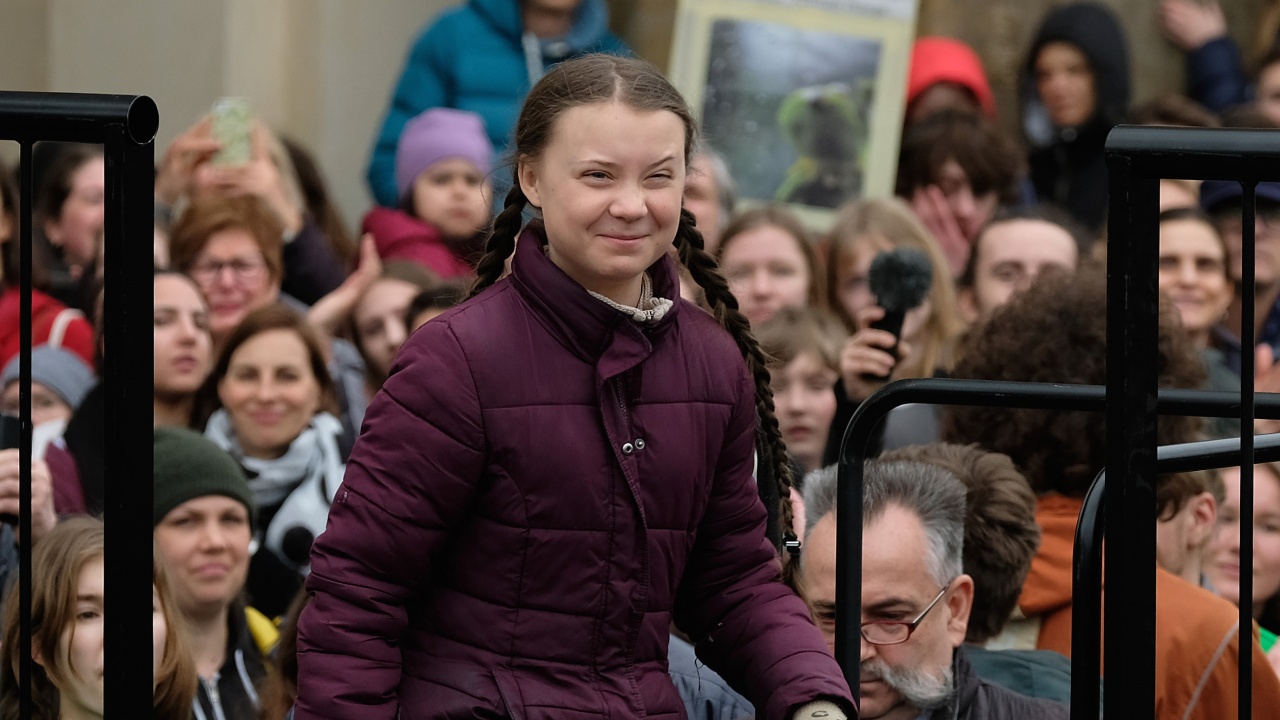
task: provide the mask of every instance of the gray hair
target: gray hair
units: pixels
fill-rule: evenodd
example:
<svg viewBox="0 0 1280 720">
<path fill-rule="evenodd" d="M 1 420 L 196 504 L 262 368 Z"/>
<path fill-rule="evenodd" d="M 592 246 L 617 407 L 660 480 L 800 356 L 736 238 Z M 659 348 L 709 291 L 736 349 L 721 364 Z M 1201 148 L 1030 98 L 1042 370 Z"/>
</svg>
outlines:
<svg viewBox="0 0 1280 720">
<path fill-rule="evenodd" d="M 723 155 L 704 143 L 700 143 L 695 154 L 706 158 L 711 169 L 712 175 L 717 187 L 717 198 L 722 214 L 722 223 L 727 223 L 733 212 L 737 201 L 736 187 L 726 160 Z"/>
<path fill-rule="evenodd" d="M 890 462 L 871 460 L 866 462 L 863 480 L 863 527 L 880 517 L 890 505 L 896 505 L 912 512 L 921 520 L 929 549 L 928 570 L 933 580 L 939 585 L 943 585 L 963 573 L 963 535 L 966 506 L 966 491 L 964 485 L 955 475 L 939 466 L 925 463 L 904 461 Z M 806 521 L 805 536 L 806 541 L 813 528 L 823 517 L 836 511 L 837 485 L 837 465 L 831 465 L 807 474 L 803 482 Z"/>
</svg>

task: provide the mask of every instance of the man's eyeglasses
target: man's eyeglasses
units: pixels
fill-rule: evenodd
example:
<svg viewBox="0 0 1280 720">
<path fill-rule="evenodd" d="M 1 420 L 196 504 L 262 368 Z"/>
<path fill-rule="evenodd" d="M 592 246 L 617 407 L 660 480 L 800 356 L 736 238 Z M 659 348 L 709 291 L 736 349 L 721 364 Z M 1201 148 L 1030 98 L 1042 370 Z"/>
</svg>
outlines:
<svg viewBox="0 0 1280 720">
<path fill-rule="evenodd" d="M 260 259 L 239 258 L 228 261 L 214 260 L 202 260 L 191 267 L 191 276 L 197 283 L 208 284 L 220 278 L 224 269 L 230 269 L 233 277 L 237 282 L 243 284 L 257 280 L 266 268 L 265 264 Z"/>
<path fill-rule="evenodd" d="M 944 585 L 932 602 L 912 621 L 870 621 L 861 623 L 861 635 L 864 640 L 874 645 L 894 645 L 906 642 L 929 613 L 950 588 L 954 580 Z"/>
</svg>

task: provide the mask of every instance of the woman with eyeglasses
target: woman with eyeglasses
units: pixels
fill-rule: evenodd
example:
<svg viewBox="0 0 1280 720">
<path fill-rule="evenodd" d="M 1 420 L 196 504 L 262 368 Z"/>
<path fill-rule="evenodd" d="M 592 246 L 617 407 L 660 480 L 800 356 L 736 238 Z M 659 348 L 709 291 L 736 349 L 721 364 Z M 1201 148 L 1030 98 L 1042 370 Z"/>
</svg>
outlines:
<svg viewBox="0 0 1280 720">
<path fill-rule="evenodd" d="M 208 325 L 216 355 L 234 329 L 253 311 L 278 302 L 304 314 L 328 344 L 328 373 L 334 378 L 335 390 L 344 430 L 341 446 L 344 459 L 362 422 L 366 402 L 364 396 L 364 363 L 353 344 L 334 337 L 331 331 L 380 270 L 371 239 L 362 242 L 361 267 L 338 288 L 310 307 L 281 292 L 283 261 L 282 227 L 274 214 L 256 198 L 209 195 L 197 198 L 185 210 L 172 230 L 170 245 L 171 267 L 193 279 L 208 304 Z M 196 427 L 203 425 L 203 418 L 197 418 Z"/>
</svg>

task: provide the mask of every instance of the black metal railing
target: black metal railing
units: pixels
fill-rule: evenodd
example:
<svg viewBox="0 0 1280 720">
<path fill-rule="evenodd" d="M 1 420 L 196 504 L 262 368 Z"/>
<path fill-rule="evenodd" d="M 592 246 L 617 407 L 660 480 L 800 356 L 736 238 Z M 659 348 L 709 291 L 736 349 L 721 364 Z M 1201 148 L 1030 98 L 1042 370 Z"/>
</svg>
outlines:
<svg viewBox="0 0 1280 720">
<path fill-rule="evenodd" d="M 838 513 L 855 521 L 837 525 L 837 657 L 852 688 L 858 688 L 861 566 L 862 463 L 871 431 L 891 408 L 909 403 L 1106 411 L 1106 475 L 1125 481 L 1106 483 L 1098 496 L 1107 508 L 1103 528 L 1085 528 L 1092 538 L 1104 529 L 1107 539 L 1105 572 L 1107 585 L 1104 645 L 1110 666 L 1105 707 L 1108 716 L 1143 720 L 1154 718 L 1155 578 L 1155 477 L 1157 473 L 1156 422 L 1158 414 L 1238 417 L 1244 430 L 1232 464 L 1241 466 L 1241 516 L 1242 520 L 1241 565 L 1251 567 L 1254 438 L 1251 432 L 1255 415 L 1275 419 L 1275 396 L 1256 397 L 1253 388 L 1255 183 L 1280 179 L 1280 131 L 1119 126 L 1110 133 L 1106 147 L 1110 178 L 1110 209 L 1107 252 L 1107 387 L 1046 385 L 949 380 L 925 380 L 891 384 L 862 404 L 844 431 L 838 471 Z M 1158 183 L 1161 178 L 1235 180 L 1243 186 L 1242 387 L 1241 393 L 1193 393 L 1158 390 Z M 1251 718 L 1251 647 L 1240 642 L 1238 718 Z M 1090 678 L 1094 700 L 1073 704 L 1072 718 L 1097 717 L 1083 713 L 1097 708 L 1096 685 Z M 1073 626 L 1098 636 L 1100 619 L 1087 613 L 1074 619 Z M 1251 574 L 1241 574 L 1241 598 L 1251 597 Z M 1240 628 L 1251 624 L 1249 603 L 1240 603 Z M 1081 681 L 1073 676 L 1073 699 Z"/>
<path fill-rule="evenodd" d="M 859 688 L 862 536 L 862 478 L 867 446 L 874 429 L 893 408 L 912 403 L 960 406 L 1011 407 L 1048 410 L 1105 412 L 1109 408 L 1107 387 L 1099 386 L 951 379 L 920 379 L 894 382 L 874 393 L 859 406 L 844 431 L 837 470 L 837 516 L 854 520 L 837 523 L 837 567 L 836 590 L 837 614 L 835 655 L 851 688 Z M 1157 414 L 1205 417 L 1237 417 L 1242 411 L 1239 394 L 1222 391 L 1159 389 L 1152 408 Z M 1268 419 L 1280 419 L 1280 394 L 1257 395 L 1257 416 Z M 1088 696 L 1078 706 L 1075 701 L 1082 677 L 1072 665 L 1073 719 L 1099 717 L 1082 713 L 1089 707 Z M 1154 496 L 1146 527 L 1151 538 L 1155 535 Z M 1093 666 L 1092 687 L 1093 707 L 1097 706 L 1097 665 Z M 1153 711 L 1154 684 L 1149 692 L 1138 693 Z M 1154 577 L 1155 555 L 1153 543 L 1147 575 Z M 1217 441 L 1215 460 L 1219 460 L 1226 441 Z M 1080 628 L 1082 617 L 1073 617 L 1073 634 Z M 1147 663 L 1154 650 L 1154 635 L 1147 649 Z M 1093 602 L 1100 600 L 1101 577 L 1094 578 L 1099 595 Z M 1117 692 L 1106 694 L 1110 703 L 1114 695 L 1124 695 L 1123 686 Z M 1095 639 L 1100 632 L 1096 617 L 1092 628 Z"/>
<path fill-rule="evenodd" d="M 105 173 L 104 253 L 113 259 L 104 268 L 104 337 L 111 341 L 103 363 L 106 432 L 105 465 L 106 578 L 104 604 L 105 639 L 111 640 L 104 671 L 105 706 L 113 717 L 150 717 L 152 689 L 145 673 L 137 672 L 138 633 L 149 626 L 148 578 L 151 572 L 151 429 L 152 361 L 150 332 L 153 211 L 154 136 L 160 122 L 156 104 L 147 96 L 0 92 L 0 140 L 18 141 L 20 148 L 20 340 L 20 535 L 21 561 L 19 597 L 22 610 L 22 661 L 19 673 L 22 717 L 31 717 L 31 540 L 31 367 L 32 209 L 33 205 L 32 148 L 41 140 L 104 145 Z M 124 662 L 126 654 L 135 660 L 133 665 Z"/>
<path fill-rule="evenodd" d="M 1240 443 L 1241 567 L 1252 567 L 1254 379 L 1255 307 L 1255 188 L 1257 182 L 1280 180 L 1280 132 L 1264 130 L 1118 126 L 1111 131 L 1106 144 L 1110 198 L 1108 233 L 1108 343 L 1107 476 L 1125 481 L 1106 483 L 1106 585 L 1119 591 L 1105 594 L 1104 651 L 1108 660 L 1108 686 L 1125 690 L 1106 694 L 1105 709 L 1109 716 L 1139 719 L 1153 718 L 1155 617 L 1155 575 L 1148 570 L 1155 562 L 1154 503 L 1157 353 L 1158 203 L 1160 178 L 1238 181 L 1242 186 L 1241 361 L 1240 421 L 1243 432 Z M 1250 643 L 1240 642 L 1238 718 L 1251 718 L 1252 658 Z M 1240 578 L 1240 632 L 1251 624 L 1252 575 L 1245 571 Z"/>
<path fill-rule="evenodd" d="M 1104 533 L 1106 470 L 1099 474 L 1086 493 L 1076 529 L 1073 554 L 1071 668 L 1072 672 L 1071 703 L 1073 718 L 1100 718 L 1100 685 L 1095 682 L 1076 682 L 1074 678 L 1091 679 L 1101 677 L 1102 568 L 1102 552 Z M 1240 463 L 1241 439 L 1232 438 L 1158 447 L 1157 469 L 1160 474 L 1186 472 L 1234 467 Z M 1255 462 L 1270 462 L 1280 460 L 1280 433 L 1254 438 Z M 1240 626 L 1241 645 L 1249 649 L 1247 626 Z"/>
</svg>

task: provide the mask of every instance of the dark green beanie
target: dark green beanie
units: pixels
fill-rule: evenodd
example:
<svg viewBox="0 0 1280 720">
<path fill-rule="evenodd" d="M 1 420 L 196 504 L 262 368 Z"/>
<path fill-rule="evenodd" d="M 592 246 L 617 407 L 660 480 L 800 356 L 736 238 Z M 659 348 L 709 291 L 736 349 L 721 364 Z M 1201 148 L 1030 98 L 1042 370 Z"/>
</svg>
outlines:
<svg viewBox="0 0 1280 720">
<path fill-rule="evenodd" d="M 202 435 L 188 429 L 175 427 L 157 427 L 154 431 L 153 462 L 154 466 L 153 527 L 158 525 L 166 514 L 186 501 L 209 495 L 223 495 L 239 501 L 248 508 L 251 526 L 256 524 L 256 513 L 251 494 L 242 470 L 232 457 Z"/>
</svg>

